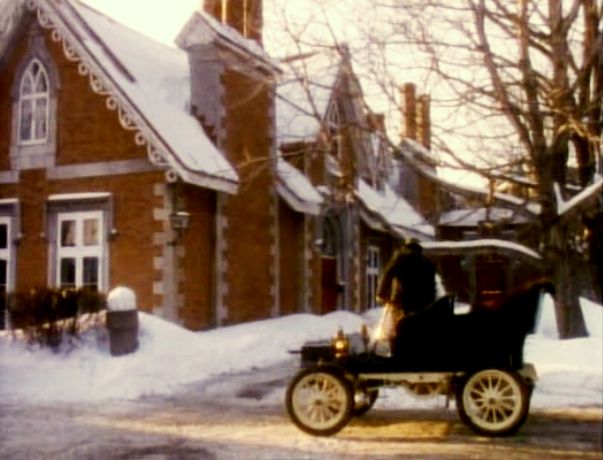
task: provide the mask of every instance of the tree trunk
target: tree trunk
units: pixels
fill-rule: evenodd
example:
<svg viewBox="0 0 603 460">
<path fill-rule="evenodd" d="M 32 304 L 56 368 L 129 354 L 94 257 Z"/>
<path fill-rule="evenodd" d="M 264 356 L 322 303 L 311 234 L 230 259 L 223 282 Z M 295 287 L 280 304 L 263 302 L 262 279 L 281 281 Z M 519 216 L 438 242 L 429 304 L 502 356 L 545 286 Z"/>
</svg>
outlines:
<svg viewBox="0 0 603 460">
<path fill-rule="evenodd" d="M 576 255 L 574 248 L 569 244 L 571 235 L 565 226 L 558 225 L 551 228 L 551 237 L 549 241 L 550 246 L 545 255 L 545 266 L 549 267 L 551 277 L 555 287 L 555 302 L 557 325 L 560 338 L 569 338 L 582 337 L 587 335 L 585 324 L 580 304 L 581 281 L 584 275 L 581 271 L 587 270 Z"/>
</svg>

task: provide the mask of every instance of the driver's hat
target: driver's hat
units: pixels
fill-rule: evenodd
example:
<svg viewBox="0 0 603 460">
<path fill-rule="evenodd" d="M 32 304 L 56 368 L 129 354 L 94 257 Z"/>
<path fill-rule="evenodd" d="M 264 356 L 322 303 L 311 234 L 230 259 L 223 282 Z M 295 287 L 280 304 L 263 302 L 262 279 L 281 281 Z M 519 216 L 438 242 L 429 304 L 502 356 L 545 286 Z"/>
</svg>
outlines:
<svg viewBox="0 0 603 460">
<path fill-rule="evenodd" d="M 420 244 L 419 240 L 416 238 L 408 238 L 404 240 L 404 244 L 403 245 L 404 247 L 409 249 L 412 251 L 418 251 L 418 252 L 422 251 L 422 247 Z"/>
</svg>

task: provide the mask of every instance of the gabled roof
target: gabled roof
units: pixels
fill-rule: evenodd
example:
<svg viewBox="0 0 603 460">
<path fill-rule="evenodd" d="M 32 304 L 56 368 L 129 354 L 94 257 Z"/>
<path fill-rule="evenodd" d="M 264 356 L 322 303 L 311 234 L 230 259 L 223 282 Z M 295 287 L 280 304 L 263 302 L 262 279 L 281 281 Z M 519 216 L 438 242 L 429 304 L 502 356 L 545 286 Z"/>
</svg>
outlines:
<svg viewBox="0 0 603 460">
<path fill-rule="evenodd" d="M 53 39 L 62 42 L 66 58 L 78 64 L 80 74 L 89 76 L 91 90 L 106 97 L 108 109 L 116 110 L 121 124 L 124 128 L 135 132 L 134 138 L 137 144 L 146 145 L 150 160 L 156 165 L 173 171 L 185 181 L 197 185 L 231 193 L 236 192 L 238 181 L 237 173 L 223 155 L 209 139 L 198 122 L 188 111 L 190 84 L 190 74 L 186 52 L 157 42 L 116 22 L 99 12 L 75 0 L 36 0 L 25 3 L 33 8 L 41 26 L 52 31 Z M 0 9 L 0 16 L 12 11 Z"/>
<path fill-rule="evenodd" d="M 329 106 L 342 65 L 342 59 L 338 52 L 317 52 L 286 59 L 281 62 L 284 73 L 277 88 L 276 111 L 277 139 L 279 143 L 308 142 L 314 142 L 319 134 L 322 122 Z"/>
<path fill-rule="evenodd" d="M 196 11 L 184 26 L 176 39 L 176 43 L 183 49 L 187 49 L 194 45 L 203 44 L 220 43 L 235 53 L 241 56 L 251 57 L 255 62 L 255 64 L 260 66 L 270 73 L 279 73 L 280 69 L 278 63 L 269 56 L 259 43 L 254 40 L 246 38 L 233 28 L 216 20 L 213 16 L 203 11 Z"/>
</svg>

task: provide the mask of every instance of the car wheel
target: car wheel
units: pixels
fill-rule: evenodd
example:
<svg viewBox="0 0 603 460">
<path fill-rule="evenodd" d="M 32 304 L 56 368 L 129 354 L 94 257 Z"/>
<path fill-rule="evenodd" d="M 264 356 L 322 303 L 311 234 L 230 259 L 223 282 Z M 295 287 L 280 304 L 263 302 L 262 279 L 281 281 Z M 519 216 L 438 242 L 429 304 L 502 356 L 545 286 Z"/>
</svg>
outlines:
<svg viewBox="0 0 603 460">
<path fill-rule="evenodd" d="M 516 373 L 497 369 L 486 369 L 474 373 L 459 386 L 456 396 L 457 407 L 461 420 L 477 433 L 493 436 L 501 436 L 515 433 L 524 422 L 527 416 L 529 408 L 529 398 L 527 389 L 522 380 Z"/>
<path fill-rule="evenodd" d="M 286 395 L 286 405 L 288 413 L 295 425 L 305 432 L 313 435 L 324 436 L 333 435 L 342 429 L 348 422 L 351 417 L 354 402 L 352 389 L 350 383 L 336 371 L 331 369 L 320 369 L 316 368 L 302 371 L 295 376 L 288 387 Z"/>
<path fill-rule="evenodd" d="M 374 405 L 377 399 L 380 391 L 376 388 L 369 389 L 363 386 L 361 386 L 355 389 L 354 396 L 354 406 L 352 410 L 352 416 L 361 416 L 371 409 Z"/>
</svg>

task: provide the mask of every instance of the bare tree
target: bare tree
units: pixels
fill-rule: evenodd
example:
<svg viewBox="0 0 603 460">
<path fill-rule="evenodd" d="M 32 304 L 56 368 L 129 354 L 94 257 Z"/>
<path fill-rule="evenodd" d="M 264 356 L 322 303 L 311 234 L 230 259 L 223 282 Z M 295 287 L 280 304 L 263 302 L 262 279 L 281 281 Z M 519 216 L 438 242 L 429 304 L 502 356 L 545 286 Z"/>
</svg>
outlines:
<svg viewBox="0 0 603 460">
<path fill-rule="evenodd" d="M 421 79 L 433 97 L 433 107 L 446 109 L 444 117 L 434 127 L 434 149 L 445 153 L 457 167 L 476 170 L 492 183 L 511 183 L 529 190 L 521 194 L 525 199 L 539 204 L 539 212 L 533 216 L 541 237 L 539 250 L 557 287 L 557 313 L 561 336 L 569 337 L 585 334 L 579 303 L 580 288 L 577 275 L 588 256 L 598 272 L 593 289 L 601 282 L 601 221 L 600 185 L 570 212 L 566 212 L 565 202 L 600 181 L 603 77 L 603 55 L 601 17 L 603 7 L 594 0 L 519 0 L 512 2 L 501 0 L 367 0 L 377 13 L 357 23 L 350 54 L 358 60 L 365 86 L 368 80 L 391 101 L 395 101 L 402 74 Z M 337 32 L 324 10 L 296 29 L 288 27 L 299 52 L 318 46 L 340 49 Z M 319 18 L 321 34 L 308 33 Z M 315 0 L 319 7 L 326 8 L 331 2 Z"/>
</svg>

